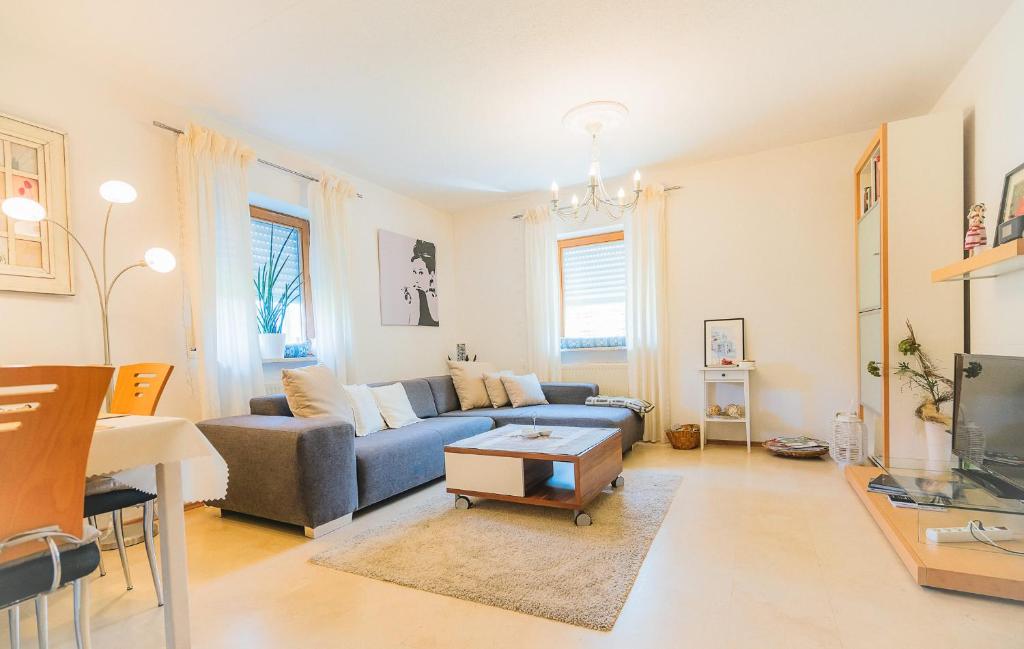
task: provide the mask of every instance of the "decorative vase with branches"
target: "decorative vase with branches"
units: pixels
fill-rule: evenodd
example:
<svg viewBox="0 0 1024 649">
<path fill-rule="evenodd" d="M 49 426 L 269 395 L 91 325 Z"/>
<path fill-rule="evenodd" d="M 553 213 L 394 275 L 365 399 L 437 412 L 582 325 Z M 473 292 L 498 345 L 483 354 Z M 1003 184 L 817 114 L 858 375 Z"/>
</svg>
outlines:
<svg viewBox="0 0 1024 649">
<path fill-rule="evenodd" d="M 952 380 L 942 374 L 937 365 L 917 340 L 913 327 L 908 319 L 907 323 L 908 335 L 897 344 L 898 351 L 910 360 L 900 360 L 894 373 L 904 381 L 904 385 L 922 394 L 923 400 L 914 413 L 921 421 L 937 423 L 947 426 L 951 423 L 951 418 L 940 411 L 943 404 L 952 401 L 954 384 Z"/>
<path fill-rule="evenodd" d="M 290 260 L 290 256 L 285 256 L 285 250 L 296 231 L 290 230 L 286 238 L 275 251 L 274 244 L 274 232 L 275 228 L 271 228 L 269 260 L 259 266 L 255 274 L 254 281 L 257 297 L 257 323 L 259 334 L 281 334 L 287 308 L 301 296 L 301 274 L 283 285 L 280 291 L 276 290 L 282 273 Z"/>
</svg>

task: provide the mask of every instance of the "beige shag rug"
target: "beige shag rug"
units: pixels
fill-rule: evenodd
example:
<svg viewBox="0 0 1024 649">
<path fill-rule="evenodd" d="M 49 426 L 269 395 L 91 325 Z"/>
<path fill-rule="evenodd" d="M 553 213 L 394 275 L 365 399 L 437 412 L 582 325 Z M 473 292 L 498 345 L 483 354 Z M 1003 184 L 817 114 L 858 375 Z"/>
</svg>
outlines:
<svg viewBox="0 0 1024 649">
<path fill-rule="evenodd" d="M 595 520 L 590 527 L 575 527 L 570 511 L 475 499 L 473 509 L 455 510 L 453 495 L 439 494 L 428 503 L 351 538 L 339 538 L 338 547 L 313 556 L 312 563 L 405 586 L 604 631 L 612 629 L 682 478 L 676 473 L 636 470 L 624 472 L 625 486 L 616 490 L 608 488 L 585 509 Z"/>
</svg>

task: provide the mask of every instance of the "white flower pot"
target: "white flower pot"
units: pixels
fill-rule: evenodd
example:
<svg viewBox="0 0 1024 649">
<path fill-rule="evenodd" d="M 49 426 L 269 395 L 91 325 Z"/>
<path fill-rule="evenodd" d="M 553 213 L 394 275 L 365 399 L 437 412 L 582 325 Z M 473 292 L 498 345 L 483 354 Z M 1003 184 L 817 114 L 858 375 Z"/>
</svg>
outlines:
<svg viewBox="0 0 1024 649">
<path fill-rule="evenodd" d="M 930 421 L 924 423 L 927 452 L 927 456 L 929 463 L 933 463 L 938 467 L 944 467 L 946 463 L 950 460 L 951 452 L 952 436 L 948 433 L 944 424 Z"/>
<path fill-rule="evenodd" d="M 284 357 L 285 347 L 285 333 L 258 333 L 260 351 L 263 359 L 278 359 Z"/>
</svg>

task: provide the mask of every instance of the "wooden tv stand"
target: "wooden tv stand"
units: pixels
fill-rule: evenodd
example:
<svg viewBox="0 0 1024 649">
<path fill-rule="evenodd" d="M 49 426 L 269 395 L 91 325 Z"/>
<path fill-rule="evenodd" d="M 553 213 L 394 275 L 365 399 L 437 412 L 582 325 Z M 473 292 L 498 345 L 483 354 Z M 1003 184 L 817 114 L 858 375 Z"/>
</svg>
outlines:
<svg viewBox="0 0 1024 649">
<path fill-rule="evenodd" d="M 1005 554 L 923 543 L 918 540 L 918 522 L 917 511 L 912 509 L 899 509 L 892 506 L 885 495 L 867 492 L 868 482 L 883 472 L 879 467 L 846 466 L 845 474 L 849 483 L 882 531 L 917 584 L 937 588 L 1015 600 L 1024 602 L 1024 558 Z"/>
</svg>

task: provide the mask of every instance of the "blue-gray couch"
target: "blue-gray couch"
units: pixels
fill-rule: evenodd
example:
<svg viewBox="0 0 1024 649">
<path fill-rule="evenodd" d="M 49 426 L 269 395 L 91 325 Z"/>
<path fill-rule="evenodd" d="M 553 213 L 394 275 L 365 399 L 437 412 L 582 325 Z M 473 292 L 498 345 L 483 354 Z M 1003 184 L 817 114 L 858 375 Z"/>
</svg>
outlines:
<svg viewBox="0 0 1024 649">
<path fill-rule="evenodd" d="M 340 418 L 294 418 L 283 395 L 254 398 L 250 403 L 251 414 L 203 421 L 197 425 L 227 462 L 230 471 L 227 498 L 207 503 L 223 509 L 302 526 L 310 537 L 329 532 L 351 519 L 351 513 L 444 475 L 443 446 L 502 425 L 531 423 L 535 417 L 538 424 L 620 428 L 624 453 L 643 437 L 643 420 L 629 409 L 583 405 L 587 397 L 598 394 L 598 386 L 586 383 L 542 383 L 548 405 L 461 410 L 451 376 L 436 376 L 402 381 L 416 415 L 424 421 L 358 438 L 351 421 Z"/>
</svg>

